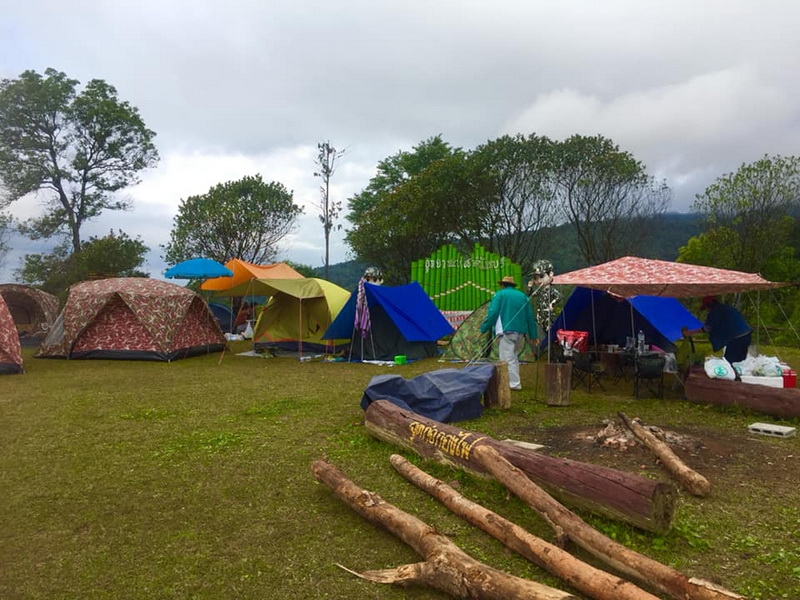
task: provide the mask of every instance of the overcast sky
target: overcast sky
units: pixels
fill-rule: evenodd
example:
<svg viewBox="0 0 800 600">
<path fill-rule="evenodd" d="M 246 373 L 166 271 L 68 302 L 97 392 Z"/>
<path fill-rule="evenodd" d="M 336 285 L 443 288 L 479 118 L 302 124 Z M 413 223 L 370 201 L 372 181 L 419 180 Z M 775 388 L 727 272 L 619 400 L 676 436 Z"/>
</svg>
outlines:
<svg viewBox="0 0 800 600">
<path fill-rule="evenodd" d="M 318 216 L 319 180 L 313 177 L 317 141 L 348 150 L 332 180 L 331 199 L 344 201 L 365 187 L 381 160 L 439 133 L 453 146 L 469 149 L 504 134 L 531 133 L 562 139 L 573 134 L 604 135 L 641 160 L 653 176 L 665 179 L 673 191 L 673 211 L 687 211 L 695 196 L 717 177 L 768 154 L 800 155 L 800 3 L 789 0 L 550 1 L 384 0 L 313 2 L 302 0 L 229 0 L 225 2 L 170 0 L 0 0 L 0 78 L 16 78 L 23 70 L 52 67 L 83 83 L 98 77 L 117 87 L 119 97 L 137 107 L 148 127 L 155 131 L 161 162 L 125 193 L 134 201 L 133 212 L 112 212 L 84 228 L 83 237 L 106 234 L 111 227 L 142 238 L 151 249 L 145 269 L 158 278 L 167 266 L 160 258 L 181 198 L 204 193 L 215 184 L 258 173 L 289 188 L 306 211 L 295 234 L 284 242 L 279 258 L 320 267 L 324 261 L 324 239 Z M 9 280 L 22 252 L 47 249 L 15 240 L 0 281 Z M 26 218 L 40 210 L 35 200 L 11 204 L 13 215 Z M 332 243 L 332 264 L 351 258 L 338 233 Z"/>
</svg>

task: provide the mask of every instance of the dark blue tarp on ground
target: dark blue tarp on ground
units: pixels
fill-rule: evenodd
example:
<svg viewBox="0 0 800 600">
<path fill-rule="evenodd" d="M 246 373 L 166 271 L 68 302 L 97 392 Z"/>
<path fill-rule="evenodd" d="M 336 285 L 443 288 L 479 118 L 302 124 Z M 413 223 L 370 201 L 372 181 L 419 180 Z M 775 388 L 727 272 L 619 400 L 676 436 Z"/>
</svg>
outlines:
<svg viewBox="0 0 800 600">
<path fill-rule="evenodd" d="M 354 356 L 374 360 L 391 360 L 397 355 L 405 355 L 410 359 L 434 356 L 438 353 L 436 341 L 454 332 L 452 327 L 422 288 L 419 283 L 414 282 L 401 286 L 386 286 L 364 283 L 365 296 L 370 316 L 371 330 L 365 339 L 354 329 L 358 288 L 354 289 L 348 301 L 323 335 L 322 339 L 352 339 L 350 351 Z"/>
<path fill-rule="evenodd" d="M 461 369 L 449 368 L 428 372 L 411 379 L 406 379 L 399 375 L 381 375 L 373 377 L 364 392 L 361 402 L 361 407 L 364 411 L 373 401 L 385 399 L 402 408 L 443 423 L 449 423 L 478 418 L 483 414 L 482 396 L 494 371 L 494 366 L 490 364 L 470 365 Z"/>
<path fill-rule="evenodd" d="M 681 327 L 686 326 L 692 329 L 701 327 L 702 323 L 693 315 L 675 298 L 662 296 L 636 296 L 629 298 L 621 298 L 600 290 L 577 287 L 570 296 L 560 314 L 554 322 L 550 330 L 549 340 L 554 340 L 559 329 L 578 331 L 587 331 L 589 335 L 589 343 L 593 345 L 614 344 L 624 347 L 627 337 L 635 337 L 639 330 L 643 331 L 647 344 L 654 344 L 668 352 L 675 352 L 674 342 L 682 338 Z"/>
</svg>

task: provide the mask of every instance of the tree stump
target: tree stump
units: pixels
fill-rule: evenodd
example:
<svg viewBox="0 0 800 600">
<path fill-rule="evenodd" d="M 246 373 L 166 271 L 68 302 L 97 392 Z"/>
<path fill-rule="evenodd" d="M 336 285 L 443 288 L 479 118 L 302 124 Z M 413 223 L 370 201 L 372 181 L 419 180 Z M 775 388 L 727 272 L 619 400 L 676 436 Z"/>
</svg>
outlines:
<svg viewBox="0 0 800 600">
<path fill-rule="evenodd" d="M 547 363 L 545 366 L 545 398 L 547 406 L 569 406 L 571 403 L 570 397 L 571 389 L 571 362 L 565 363 Z"/>
<path fill-rule="evenodd" d="M 495 369 L 494 373 L 488 383 L 484 396 L 484 403 L 487 408 L 491 408 L 495 407 L 499 408 L 506 409 L 511 407 L 511 396 L 509 384 L 508 364 L 504 361 L 494 361 L 493 365 Z"/>
</svg>

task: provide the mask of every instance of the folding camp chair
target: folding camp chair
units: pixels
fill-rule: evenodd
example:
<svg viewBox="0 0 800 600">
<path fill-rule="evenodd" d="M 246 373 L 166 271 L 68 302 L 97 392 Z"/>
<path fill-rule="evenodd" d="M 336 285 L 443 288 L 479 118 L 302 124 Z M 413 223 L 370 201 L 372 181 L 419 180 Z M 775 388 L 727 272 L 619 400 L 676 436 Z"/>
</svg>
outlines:
<svg viewBox="0 0 800 600">
<path fill-rule="evenodd" d="M 572 356 L 572 387 L 575 388 L 582 383 L 590 394 L 595 384 L 605 391 L 601 378 L 606 371 L 605 366 L 600 362 L 595 360 L 591 352 L 581 352 L 573 351 Z"/>
<path fill-rule="evenodd" d="M 636 356 L 634 371 L 634 397 L 639 400 L 642 388 L 645 388 L 657 397 L 664 399 L 664 374 L 665 358 L 663 354 L 648 354 Z"/>
</svg>

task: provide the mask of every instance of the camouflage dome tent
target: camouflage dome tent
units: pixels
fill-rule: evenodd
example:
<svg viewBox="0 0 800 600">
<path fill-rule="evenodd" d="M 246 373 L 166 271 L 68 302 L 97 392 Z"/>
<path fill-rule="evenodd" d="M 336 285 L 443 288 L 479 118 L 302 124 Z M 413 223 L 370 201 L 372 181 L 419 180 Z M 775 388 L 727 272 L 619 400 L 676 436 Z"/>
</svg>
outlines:
<svg viewBox="0 0 800 600">
<path fill-rule="evenodd" d="M 488 312 L 489 302 L 486 302 L 471 313 L 462 323 L 455 332 L 444 353 L 444 359 L 470 362 L 493 361 L 498 360 L 498 338 L 494 337 L 490 346 L 489 343 L 489 334 L 482 334 L 479 329 Z M 527 338 L 518 353 L 519 360 L 525 362 L 533 362 L 537 360 L 536 353 Z"/>
<path fill-rule="evenodd" d="M 25 285 L 10 284 L 0 284 L 0 295 L 5 300 L 18 333 L 24 338 L 31 336 L 38 340 L 45 335 L 58 315 L 59 303 L 58 299 L 53 295 L 33 287 Z"/>
<path fill-rule="evenodd" d="M 10 374 L 21 373 L 23 370 L 23 366 L 19 337 L 10 312 L 2 296 L 0 296 L 0 374 Z"/>
<path fill-rule="evenodd" d="M 224 350 L 226 341 L 217 321 L 202 298 L 190 289 L 166 282 L 145 278 L 115 278 L 102 280 L 81 282 L 72 286 L 64 308 L 41 345 L 36 357 L 71 358 L 90 358 L 167 361 Z"/>
</svg>

